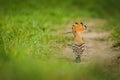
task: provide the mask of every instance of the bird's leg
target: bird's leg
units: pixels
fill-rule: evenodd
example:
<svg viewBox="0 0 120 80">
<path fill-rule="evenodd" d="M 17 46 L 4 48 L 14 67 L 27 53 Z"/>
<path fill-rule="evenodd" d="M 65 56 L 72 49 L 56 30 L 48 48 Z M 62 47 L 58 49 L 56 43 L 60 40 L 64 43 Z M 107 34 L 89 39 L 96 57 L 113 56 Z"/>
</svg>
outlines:
<svg viewBox="0 0 120 80">
<path fill-rule="evenodd" d="M 75 60 L 77 63 L 81 62 L 80 54 L 79 56 L 78 54 Z"/>
</svg>

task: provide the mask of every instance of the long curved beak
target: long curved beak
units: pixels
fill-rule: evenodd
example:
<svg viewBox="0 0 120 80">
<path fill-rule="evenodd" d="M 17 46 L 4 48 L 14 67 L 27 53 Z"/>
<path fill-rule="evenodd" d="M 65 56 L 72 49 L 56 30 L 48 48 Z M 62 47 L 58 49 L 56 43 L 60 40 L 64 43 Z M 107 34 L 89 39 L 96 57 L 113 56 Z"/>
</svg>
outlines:
<svg viewBox="0 0 120 80">
<path fill-rule="evenodd" d="M 65 32 L 65 34 L 73 33 L 71 32 L 73 31 L 69 32 Z"/>
</svg>

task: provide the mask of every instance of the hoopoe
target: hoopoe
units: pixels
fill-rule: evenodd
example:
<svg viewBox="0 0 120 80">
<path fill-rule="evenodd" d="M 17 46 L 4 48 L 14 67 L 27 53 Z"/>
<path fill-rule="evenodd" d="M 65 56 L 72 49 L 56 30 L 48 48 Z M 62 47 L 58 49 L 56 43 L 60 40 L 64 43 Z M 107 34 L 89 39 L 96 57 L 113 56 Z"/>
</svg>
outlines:
<svg viewBox="0 0 120 80">
<path fill-rule="evenodd" d="M 86 28 L 86 24 L 85 26 L 81 21 L 81 23 L 77 23 L 76 21 L 76 23 L 72 25 L 72 32 L 74 36 L 74 42 L 72 46 L 73 52 L 75 55 L 76 59 L 75 60 L 76 62 L 80 62 L 81 60 L 81 56 L 83 53 L 85 49 L 85 44 L 82 37 L 81 33 L 85 30 L 86 30 L 87 26 Z"/>
</svg>

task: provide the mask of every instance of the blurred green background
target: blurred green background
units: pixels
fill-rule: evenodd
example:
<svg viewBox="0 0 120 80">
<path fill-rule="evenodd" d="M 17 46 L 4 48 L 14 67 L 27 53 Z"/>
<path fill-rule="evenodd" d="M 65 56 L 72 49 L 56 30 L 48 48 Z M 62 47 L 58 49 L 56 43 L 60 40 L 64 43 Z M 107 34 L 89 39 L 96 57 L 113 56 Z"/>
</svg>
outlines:
<svg viewBox="0 0 120 80">
<path fill-rule="evenodd" d="M 106 64 L 102 64 L 100 65 L 96 63 L 92 64 L 80 65 L 74 63 L 70 63 L 67 59 L 56 59 L 54 60 L 50 57 L 56 54 L 60 54 L 65 45 L 64 44 L 67 40 L 71 40 L 71 37 L 65 36 L 56 32 L 60 30 L 60 29 L 64 29 L 67 24 L 78 19 L 83 21 L 88 19 L 95 18 L 104 19 L 108 21 L 107 26 L 102 29 L 107 30 L 108 30 L 112 32 L 110 38 L 110 39 L 114 41 L 113 43 L 113 47 L 115 47 L 120 46 L 120 25 L 119 21 L 120 17 L 120 8 L 119 3 L 120 5 L 120 0 L 62 0 L 8 0 L 0 0 L 0 80 L 119 80 L 120 76 L 119 72 L 116 68 L 112 68 L 111 66 L 106 68 Z"/>
</svg>

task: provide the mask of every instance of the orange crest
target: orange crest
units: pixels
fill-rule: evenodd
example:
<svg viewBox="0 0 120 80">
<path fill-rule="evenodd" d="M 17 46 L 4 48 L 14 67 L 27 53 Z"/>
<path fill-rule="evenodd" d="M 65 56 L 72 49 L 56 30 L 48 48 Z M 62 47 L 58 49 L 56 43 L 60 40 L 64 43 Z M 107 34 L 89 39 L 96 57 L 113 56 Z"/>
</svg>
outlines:
<svg viewBox="0 0 120 80">
<path fill-rule="evenodd" d="M 83 25 L 83 23 L 79 23 L 75 22 L 77 23 L 73 24 L 72 29 L 72 31 L 78 31 L 76 30 L 80 31 L 84 31 L 86 29 L 86 25 Z"/>
</svg>

